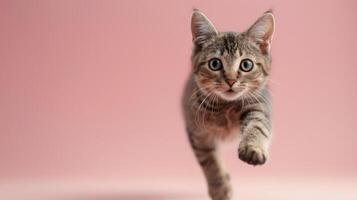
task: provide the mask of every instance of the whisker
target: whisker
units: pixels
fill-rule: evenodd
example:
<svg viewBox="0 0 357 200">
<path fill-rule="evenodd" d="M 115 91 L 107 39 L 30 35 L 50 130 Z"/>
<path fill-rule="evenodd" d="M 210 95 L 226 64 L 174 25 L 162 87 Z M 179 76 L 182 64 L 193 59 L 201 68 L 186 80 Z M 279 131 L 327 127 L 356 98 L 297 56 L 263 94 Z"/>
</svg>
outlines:
<svg viewBox="0 0 357 200">
<path fill-rule="evenodd" d="M 271 83 L 277 86 L 281 86 L 282 85 L 274 80 L 273 82 L 273 80 L 269 78 L 265 79 L 270 83 Z"/>
<path fill-rule="evenodd" d="M 207 89 L 211 86 L 207 86 L 203 87 L 197 87 L 192 93 L 189 99 L 191 100 L 194 96 L 195 95 L 196 95 L 200 92 L 204 93 L 203 92 L 202 89 Z"/>
<path fill-rule="evenodd" d="M 203 90 L 204 89 L 208 89 L 212 87 L 209 85 L 207 86 L 203 86 L 201 87 L 197 86 L 197 88 L 195 88 L 191 95 L 189 99 L 191 101 L 195 95 L 196 95 L 200 92 L 204 93 Z M 217 86 L 218 85 L 214 83 L 213 85 Z M 200 97 L 203 95 L 205 94 L 200 94 L 202 95 Z"/>
<path fill-rule="evenodd" d="M 264 101 L 260 103 L 264 103 L 269 104 L 267 105 L 271 107 L 272 105 L 272 104 L 269 99 L 268 99 L 261 94 L 259 93 L 256 93 L 252 94 L 257 96 L 257 97 L 262 99 Z"/>
<path fill-rule="evenodd" d="M 199 120 L 200 116 L 199 118 L 201 107 L 202 105 L 205 101 L 210 95 L 210 94 L 214 92 L 212 91 L 209 93 L 208 94 L 203 100 L 198 107 L 197 111 L 196 112 L 195 118 L 195 122 L 199 124 L 196 125 L 200 125 L 200 118 Z"/>
</svg>

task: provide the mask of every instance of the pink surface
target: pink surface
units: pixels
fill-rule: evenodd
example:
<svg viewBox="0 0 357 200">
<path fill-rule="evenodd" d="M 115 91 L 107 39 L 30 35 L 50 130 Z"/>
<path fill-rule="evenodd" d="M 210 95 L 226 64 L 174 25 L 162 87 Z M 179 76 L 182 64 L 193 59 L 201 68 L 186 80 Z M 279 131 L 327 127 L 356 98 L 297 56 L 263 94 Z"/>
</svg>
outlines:
<svg viewBox="0 0 357 200">
<path fill-rule="evenodd" d="M 183 177 L 203 182 L 202 174 L 196 163 L 186 139 L 180 109 L 180 98 L 184 83 L 190 70 L 191 35 L 190 30 L 190 16 L 193 6 L 202 9 L 220 30 L 244 30 L 266 10 L 273 8 L 276 19 L 276 31 L 273 42 L 273 72 L 271 84 L 274 100 L 274 138 L 269 162 L 264 167 L 251 167 L 239 161 L 236 155 L 237 144 L 233 143 L 224 151 L 225 159 L 235 181 L 243 177 L 305 177 L 310 181 L 315 176 L 357 177 L 356 115 L 357 109 L 357 61 L 356 56 L 357 36 L 357 2 L 352 0 L 337 1 L 271 1 L 176 1 L 59 1 L 0 1 L 0 174 L 1 180 L 12 180 L 38 178 L 47 179 L 109 177 L 118 181 L 133 180 L 150 180 L 161 176 L 173 181 Z"/>
<path fill-rule="evenodd" d="M 204 186 L 199 182 L 174 182 L 155 179 L 156 180 L 142 181 L 140 183 L 127 181 L 125 183 L 116 181 L 95 181 L 91 180 L 73 181 L 51 181 L 19 183 L 15 183 L 3 185 L 0 184 L 0 195 L 1 199 L 10 200 L 105 200 L 204 200 L 209 199 Z M 265 200 L 269 199 L 276 200 L 348 200 L 357 200 L 356 188 L 356 184 L 350 180 L 332 179 L 316 179 L 308 181 L 300 178 L 286 179 L 264 178 L 266 179 L 251 179 L 241 180 L 238 182 L 234 181 L 234 199 Z"/>
</svg>

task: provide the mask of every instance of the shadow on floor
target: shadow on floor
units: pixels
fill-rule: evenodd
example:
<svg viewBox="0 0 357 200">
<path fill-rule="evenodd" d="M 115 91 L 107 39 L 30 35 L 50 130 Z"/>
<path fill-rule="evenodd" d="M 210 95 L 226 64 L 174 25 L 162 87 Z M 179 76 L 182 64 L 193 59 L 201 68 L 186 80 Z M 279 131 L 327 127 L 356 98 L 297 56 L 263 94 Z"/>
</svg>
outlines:
<svg viewBox="0 0 357 200">
<path fill-rule="evenodd" d="M 124 194 L 104 194 L 100 195 L 96 194 L 90 195 L 78 195 L 70 197 L 66 197 L 55 200 L 198 200 L 207 199 L 209 198 L 202 195 L 194 194 L 162 194 L 158 193 L 142 194 L 130 193 L 126 193 Z"/>
</svg>

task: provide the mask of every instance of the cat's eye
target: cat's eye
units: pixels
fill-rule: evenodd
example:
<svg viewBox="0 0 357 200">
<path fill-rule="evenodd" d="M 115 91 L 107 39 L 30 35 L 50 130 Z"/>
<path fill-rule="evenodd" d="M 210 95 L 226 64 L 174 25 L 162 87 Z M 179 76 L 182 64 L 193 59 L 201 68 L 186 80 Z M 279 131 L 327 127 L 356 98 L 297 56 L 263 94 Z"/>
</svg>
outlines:
<svg viewBox="0 0 357 200">
<path fill-rule="evenodd" d="M 208 64 L 209 68 L 214 71 L 217 71 L 222 69 L 223 67 L 223 65 L 220 59 L 216 58 L 214 58 L 210 60 Z"/>
<path fill-rule="evenodd" d="M 249 59 L 245 59 L 241 61 L 240 66 L 240 70 L 245 71 L 243 72 L 248 72 L 252 70 L 254 66 L 253 62 L 251 62 L 253 61 Z"/>
</svg>

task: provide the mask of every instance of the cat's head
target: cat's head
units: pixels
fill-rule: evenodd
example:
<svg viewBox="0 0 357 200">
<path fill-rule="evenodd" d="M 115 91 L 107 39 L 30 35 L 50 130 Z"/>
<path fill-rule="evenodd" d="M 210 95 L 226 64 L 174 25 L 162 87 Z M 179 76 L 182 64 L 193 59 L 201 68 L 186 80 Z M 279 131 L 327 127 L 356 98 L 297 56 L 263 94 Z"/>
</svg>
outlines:
<svg viewBox="0 0 357 200">
<path fill-rule="evenodd" d="M 220 32 L 216 29 L 208 18 L 200 10 L 194 10 L 191 21 L 191 27 L 194 47 L 192 57 L 193 70 L 195 80 L 199 88 L 207 95 L 215 95 L 224 100 L 233 101 L 243 96 L 260 89 L 265 86 L 270 69 L 271 58 L 270 53 L 271 42 L 274 31 L 274 17 L 271 11 L 265 13 L 246 31 L 241 33 L 235 32 Z"/>
</svg>

